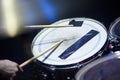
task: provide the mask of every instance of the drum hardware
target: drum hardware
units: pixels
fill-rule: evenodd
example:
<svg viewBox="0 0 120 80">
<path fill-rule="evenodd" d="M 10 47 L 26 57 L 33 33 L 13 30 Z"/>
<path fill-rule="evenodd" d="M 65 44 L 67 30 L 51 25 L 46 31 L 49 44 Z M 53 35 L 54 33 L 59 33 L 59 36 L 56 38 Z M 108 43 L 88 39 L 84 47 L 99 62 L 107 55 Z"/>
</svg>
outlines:
<svg viewBox="0 0 120 80">
<path fill-rule="evenodd" d="M 120 43 L 118 42 L 113 42 L 109 44 L 109 50 L 113 51 L 117 51 L 120 50 Z"/>
<path fill-rule="evenodd" d="M 50 66 L 50 70 L 55 71 L 56 67 L 55 69 L 55 66 Z"/>
<path fill-rule="evenodd" d="M 101 57 L 103 53 L 102 51 L 99 51 L 98 54 L 99 57 Z"/>
<path fill-rule="evenodd" d="M 43 72 L 42 73 L 41 75 L 45 78 L 47 77 L 47 74 Z"/>
<path fill-rule="evenodd" d="M 109 36 L 110 43 L 115 42 L 120 42 L 117 40 L 118 39 L 112 36 Z"/>
</svg>

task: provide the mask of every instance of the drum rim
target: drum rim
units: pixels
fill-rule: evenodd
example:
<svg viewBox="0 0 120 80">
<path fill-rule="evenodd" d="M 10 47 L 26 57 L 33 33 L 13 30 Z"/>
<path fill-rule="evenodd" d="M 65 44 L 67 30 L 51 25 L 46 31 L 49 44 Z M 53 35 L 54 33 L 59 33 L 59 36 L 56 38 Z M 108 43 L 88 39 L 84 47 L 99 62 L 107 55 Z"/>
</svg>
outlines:
<svg viewBox="0 0 120 80">
<path fill-rule="evenodd" d="M 53 23 L 53 26 L 54 24 L 58 24 L 62 22 L 65 22 L 67 20 L 68 21 L 68 20 L 77 19 L 83 21 L 83 20 L 92 21 L 102 26 L 104 30 L 106 31 L 107 36 L 106 36 L 107 38 L 105 44 L 103 46 L 105 46 L 105 44 L 107 44 L 108 43 L 108 33 L 106 27 L 103 24 L 96 20 L 95 19 L 91 19 L 91 18 L 84 18 L 84 17 L 82 18 L 77 17 L 77 18 L 67 18 L 67 19 L 62 19 L 62 20 L 58 21 L 57 22 Z M 48 30 L 48 28 L 46 28 L 40 31 L 35 37 L 32 42 L 31 49 L 32 50 L 32 53 L 33 53 L 33 50 L 32 49 L 36 40 L 44 31 Z M 98 56 L 99 54 L 98 53 L 99 53 L 99 51 L 95 54 L 93 56 L 95 55 Z M 40 61 L 42 63 L 46 65 L 46 63 L 44 63 Z M 66 65 L 60 65 L 60 66 L 66 66 Z M 58 66 L 58 65 L 53 65 L 53 66 Z M 105 49 L 102 50 L 103 52 Z M 102 48 L 100 49 L 100 52 Z M 47 64 L 47 65 L 50 65 L 50 64 Z M 73 64 L 70 64 L 70 65 L 73 65 Z M 74 66 L 70 68 L 73 68 Z M 78 63 L 76 63 L 74 65 Z M 106 48 L 107 46 L 105 47 Z M 33 54 L 34 55 L 34 54 Z M 97 54 L 97 55 L 96 54 Z M 91 56 L 92 57 L 92 56 Z M 39 61 L 39 60 L 38 60 Z"/>
<path fill-rule="evenodd" d="M 119 60 L 120 54 L 113 54 L 110 56 L 107 55 L 92 62 L 91 63 L 86 65 L 78 71 L 75 75 L 75 80 L 83 80 L 84 76 L 85 73 L 90 69 L 98 64 L 102 63 L 102 62 L 116 58 L 118 58 Z"/>
<path fill-rule="evenodd" d="M 116 19 L 111 23 L 108 31 L 109 31 L 110 37 L 116 39 L 116 38 L 120 39 L 120 37 L 116 35 L 113 31 L 113 30 L 118 22 L 120 21 L 120 17 L 119 17 Z"/>
<path fill-rule="evenodd" d="M 54 70 L 51 68 L 58 69 L 69 69 L 78 68 L 78 69 L 87 64 L 93 61 L 99 57 L 101 56 L 97 56 L 100 54 L 98 53 L 96 53 L 96 54 L 88 58 L 93 58 L 88 61 L 85 61 L 89 59 L 86 59 L 78 63 L 71 64 L 67 65 L 52 65 L 45 63 L 42 62 L 38 60 L 36 60 L 38 65 L 40 65 L 47 68 L 47 69 Z"/>
</svg>

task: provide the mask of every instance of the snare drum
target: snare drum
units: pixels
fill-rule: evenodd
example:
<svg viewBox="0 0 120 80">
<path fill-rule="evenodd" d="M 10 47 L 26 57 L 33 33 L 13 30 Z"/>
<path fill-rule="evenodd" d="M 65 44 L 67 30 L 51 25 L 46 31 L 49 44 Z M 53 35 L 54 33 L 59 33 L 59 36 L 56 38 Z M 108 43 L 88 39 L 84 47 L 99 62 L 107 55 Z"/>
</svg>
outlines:
<svg viewBox="0 0 120 80">
<path fill-rule="evenodd" d="M 81 69 L 79 70 L 75 76 L 75 80 L 120 80 L 120 51 L 116 51 L 115 53 L 109 56 L 105 56 L 101 58 L 100 58 L 97 60 L 96 60 L 85 66 Z"/>
<path fill-rule="evenodd" d="M 43 30 L 39 33 L 37 35 L 34 39 L 32 43 L 32 51 L 33 55 L 36 55 L 50 47 L 52 45 L 61 40 L 65 40 L 59 46 L 54 49 L 51 50 L 37 59 L 37 63 L 38 65 L 43 67 L 44 68 L 43 73 L 45 69 L 46 70 L 45 75 L 48 75 L 47 72 L 51 72 L 52 78 L 53 76 L 55 80 L 65 80 L 73 78 L 76 72 L 76 69 L 78 69 L 91 61 L 92 61 L 103 54 L 103 53 L 106 48 L 108 41 L 107 33 L 106 29 L 103 24 L 102 24 L 98 21 L 92 19 L 86 18 L 72 18 L 68 19 L 61 20 L 53 24 L 54 25 L 73 25 L 74 27 L 48 28 L 47 28 Z M 53 73 L 55 74 L 52 74 Z M 63 77 L 65 78 L 62 78 Z"/>
</svg>

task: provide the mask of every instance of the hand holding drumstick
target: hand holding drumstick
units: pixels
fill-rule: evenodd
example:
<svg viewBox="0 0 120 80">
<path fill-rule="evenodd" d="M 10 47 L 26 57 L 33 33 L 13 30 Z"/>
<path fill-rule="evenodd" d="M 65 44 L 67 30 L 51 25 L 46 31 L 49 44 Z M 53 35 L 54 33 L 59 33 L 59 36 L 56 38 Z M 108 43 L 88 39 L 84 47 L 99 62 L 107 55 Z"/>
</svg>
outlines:
<svg viewBox="0 0 120 80">
<path fill-rule="evenodd" d="M 0 72 L 3 73 L 3 77 L 4 75 L 8 75 L 9 80 L 14 80 L 14 76 L 15 77 L 17 72 L 20 71 L 24 71 L 22 69 L 23 67 L 31 62 L 41 56 L 49 51 L 54 48 L 60 45 L 64 40 L 61 40 L 59 41 L 53 45 L 49 47 L 49 48 L 42 52 L 38 55 L 31 58 L 19 65 L 16 63 L 12 61 L 8 60 L 0 60 L 0 64 L 1 64 L 0 68 Z"/>
<path fill-rule="evenodd" d="M 18 64 L 16 62 L 6 59 L 2 60 L 0 60 L 0 70 L 1 78 L 4 78 L 8 80 L 9 78 L 9 80 L 13 80 L 16 75 L 18 71 L 23 71 L 22 68 L 20 68 Z"/>
</svg>

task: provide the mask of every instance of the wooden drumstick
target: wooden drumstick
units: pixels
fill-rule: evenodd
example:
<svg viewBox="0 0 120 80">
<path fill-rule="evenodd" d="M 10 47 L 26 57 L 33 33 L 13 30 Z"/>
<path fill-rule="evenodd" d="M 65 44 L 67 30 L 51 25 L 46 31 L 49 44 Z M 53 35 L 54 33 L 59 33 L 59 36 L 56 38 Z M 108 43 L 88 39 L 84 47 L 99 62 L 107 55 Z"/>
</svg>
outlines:
<svg viewBox="0 0 120 80">
<path fill-rule="evenodd" d="M 29 25 L 31 26 L 26 26 L 24 27 L 31 28 L 54 28 L 67 27 L 73 27 L 73 25 Z"/>
<path fill-rule="evenodd" d="M 67 41 L 75 39 L 75 37 L 73 36 L 69 37 L 66 37 L 54 39 L 46 40 L 40 42 L 33 45 L 39 45 L 51 43 L 55 43 L 61 40 Z"/>
<path fill-rule="evenodd" d="M 42 52 L 38 55 L 31 58 L 19 65 L 20 69 L 21 68 L 28 64 L 39 57 L 46 53 L 52 49 L 56 47 L 61 44 L 64 40 L 60 40 L 60 41 L 56 43 L 44 51 Z"/>
</svg>

